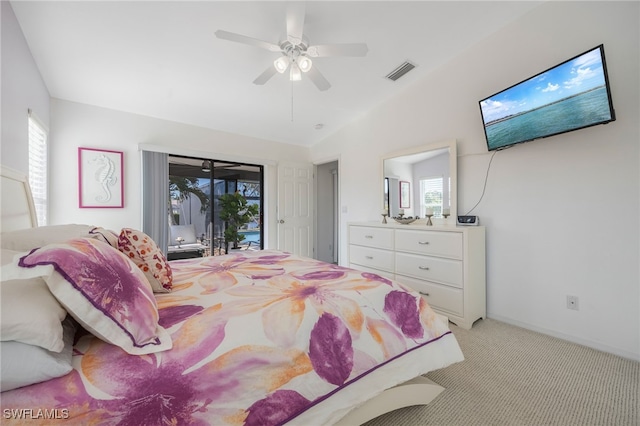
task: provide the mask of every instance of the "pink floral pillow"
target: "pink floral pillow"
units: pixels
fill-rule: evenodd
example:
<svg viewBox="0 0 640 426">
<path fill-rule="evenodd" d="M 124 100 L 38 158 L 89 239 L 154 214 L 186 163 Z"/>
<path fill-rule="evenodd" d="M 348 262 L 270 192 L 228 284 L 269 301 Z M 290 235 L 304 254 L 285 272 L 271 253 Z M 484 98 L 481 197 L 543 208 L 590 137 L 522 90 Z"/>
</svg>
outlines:
<svg viewBox="0 0 640 426">
<path fill-rule="evenodd" d="M 163 351 L 172 348 L 171 337 L 163 327 L 158 324 L 159 316 L 155 297 L 150 286 L 143 273 L 122 253 L 97 239 L 83 238 L 70 240 L 64 243 L 51 244 L 34 250 L 27 255 L 19 258 L 18 267 L 5 271 L 10 275 L 14 275 L 18 278 L 42 276 L 50 291 L 65 309 L 86 329 L 99 338 L 120 347 L 128 353 L 138 355 Z"/>
<path fill-rule="evenodd" d="M 126 255 L 142 270 L 151 285 L 154 292 L 170 292 L 172 288 L 173 275 L 167 259 L 151 237 L 140 231 L 128 228 L 123 228 L 120 234 L 118 242 L 118 249 Z"/>
</svg>

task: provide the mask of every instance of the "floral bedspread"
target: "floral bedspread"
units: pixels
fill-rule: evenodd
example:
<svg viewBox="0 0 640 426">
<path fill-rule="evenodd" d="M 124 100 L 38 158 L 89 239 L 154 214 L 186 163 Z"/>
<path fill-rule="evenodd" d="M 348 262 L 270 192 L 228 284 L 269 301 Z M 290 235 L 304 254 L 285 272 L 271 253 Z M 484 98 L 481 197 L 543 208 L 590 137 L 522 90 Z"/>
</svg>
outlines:
<svg viewBox="0 0 640 426">
<path fill-rule="evenodd" d="M 285 423 L 337 391 L 347 392 L 350 384 L 408 352 L 437 340 L 449 332 L 447 325 L 439 319 L 418 294 L 379 276 L 270 250 L 170 262 L 174 277 L 174 292 L 157 295 L 160 323 L 172 335 L 172 350 L 146 355 L 129 355 L 119 348 L 86 334 L 75 343 L 74 370 L 64 377 L 3 393 L 1 403 L 2 409 L 58 410 L 70 424 L 176 425 L 183 424 L 210 425 L 275 425 Z"/>
</svg>

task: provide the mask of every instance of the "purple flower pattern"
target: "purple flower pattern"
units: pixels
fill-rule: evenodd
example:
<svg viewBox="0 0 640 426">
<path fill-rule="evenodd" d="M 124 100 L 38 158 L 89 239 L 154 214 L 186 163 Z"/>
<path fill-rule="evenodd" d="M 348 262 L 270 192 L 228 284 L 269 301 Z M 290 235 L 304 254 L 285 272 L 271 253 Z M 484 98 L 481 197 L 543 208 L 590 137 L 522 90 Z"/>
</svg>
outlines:
<svg viewBox="0 0 640 426">
<path fill-rule="evenodd" d="M 340 267 L 329 268 L 282 252 L 265 251 L 242 255 L 215 257 L 204 260 L 171 262 L 174 273 L 174 293 L 156 294 L 161 322 L 171 333 L 173 350 L 140 356 L 127 355 L 117 348 L 88 335 L 82 337 L 75 346 L 76 368 L 68 375 L 45 383 L 3 393 L 1 408 L 36 407 L 67 408 L 76 423 L 115 424 L 278 425 L 291 419 L 334 391 L 381 364 L 448 331 L 417 293 L 407 293 L 396 283 L 377 276 Z"/>
</svg>

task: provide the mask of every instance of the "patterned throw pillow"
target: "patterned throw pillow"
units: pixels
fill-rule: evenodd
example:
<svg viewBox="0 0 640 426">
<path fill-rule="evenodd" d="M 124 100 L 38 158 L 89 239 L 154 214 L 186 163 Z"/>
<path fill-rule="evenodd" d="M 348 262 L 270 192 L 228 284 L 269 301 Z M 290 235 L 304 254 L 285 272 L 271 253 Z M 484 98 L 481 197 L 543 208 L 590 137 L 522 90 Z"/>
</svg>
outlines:
<svg viewBox="0 0 640 426">
<path fill-rule="evenodd" d="M 51 244 L 35 250 L 20 258 L 17 267 L 6 270 L 9 279 L 42 276 L 52 294 L 84 328 L 102 340 L 118 346 L 130 354 L 139 355 L 163 351 L 172 348 L 171 337 L 163 327 L 158 324 L 159 316 L 155 297 L 145 276 L 123 253 L 96 239 L 82 238 L 70 240 L 64 243 Z"/>
<path fill-rule="evenodd" d="M 118 242 L 118 249 L 126 255 L 142 270 L 151 285 L 154 292 L 170 292 L 172 288 L 173 277 L 171 268 L 166 258 L 152 238 L 140 231 L 128 228 L 123 228 L 120 234 Z"/>
</svg>

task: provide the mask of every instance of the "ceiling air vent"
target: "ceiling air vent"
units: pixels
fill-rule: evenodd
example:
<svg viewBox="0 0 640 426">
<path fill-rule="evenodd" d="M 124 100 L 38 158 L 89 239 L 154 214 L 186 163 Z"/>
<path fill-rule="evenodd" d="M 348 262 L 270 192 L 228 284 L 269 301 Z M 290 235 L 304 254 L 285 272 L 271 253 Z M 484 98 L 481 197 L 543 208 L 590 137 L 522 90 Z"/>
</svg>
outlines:
<svg viewBox="0 0 640 426">
<path fill-rule="evenodd" d="M 392 81 L 396 81 L 410 71 L 415 68 L 415 65 L 408 61 L 406 61 L 398 67 L 393 71 L 387 75 L 386 74 L 386 78 L 392 80 Z"/>
</svg>

